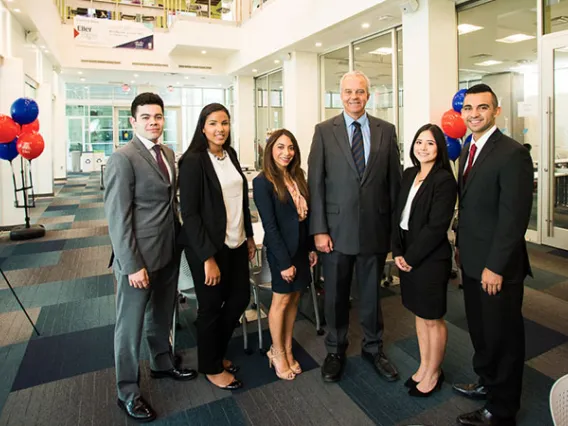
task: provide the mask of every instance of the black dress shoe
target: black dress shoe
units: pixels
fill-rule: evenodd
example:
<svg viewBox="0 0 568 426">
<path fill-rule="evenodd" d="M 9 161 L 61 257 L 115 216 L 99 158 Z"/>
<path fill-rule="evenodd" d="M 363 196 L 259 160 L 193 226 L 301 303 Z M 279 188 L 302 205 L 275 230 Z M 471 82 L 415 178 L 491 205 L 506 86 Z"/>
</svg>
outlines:
<svg viewBox="0 0 568 426">
<path fill-rule="evenodd" d="M 430 396 L 435 392 L 441 390 L 443 382 L 444 382 L 445 378 L 443 371 L 441 371 L 436 384 L 433 389 L 428 392 L 424 392 L 420 391 L 417 387 L 410 388 L 408 392 L 409 395 L 415 397 L 420 397 L 425 398 Z"/>
<path fill-rule="evenodd" d="M 243 387 L 243 383 L 239 380 L 235 378 L 231 383 L 225 386 L 220 386 L 212 382 L 206 374 L 205 376 L 208 382 L 222 390 L 235 390 L 239 389 Z"/>
<path fill-rule="evenodd" d="M 345 354 L 329 353 L 326 357 L 323 364 L 321 368 L 321 374 L 324 382 L 335 382 L 339 381 L 343 372 L 344 367 L 345 363 Z"/>
<path fill-rule="evenodd" d="M 516 426 L 515 418 L 500 418 L 493 416 L 491 412 L 484 408 L 472 412 L 464 414 L 457 417 L 457 423 L 464 426 Z"/>
<path fill-rule="evenodd" d="M 470 399 L 481 400 L 487 399 L 487 395 L 488 391 L 487 387 L 476 383 L 476 384 L 453 384 L 453 390 L 463 396 L 470 398 Z"/>
<path fill-rule="evenodd" d="M 195 370 L 191 369 L 183 369 L 173 368 L 169 370 L 158 371 L 152 370 L 150 372 L 152 378 L 171 378 L 175 380 L 182 381 L 186 381 L 191 380 L 196 378 L 198 374 Z"/>
<path fill-rule="evenodd" d="M 125 411 L 128 417 L 138 422 L 150 422 L 156 419 L 156 414 L 149 404 L 144 401 L 142 397 L 138 396 L 132 400 L 127 402 L 117 399 L 117 404 L 121 409 Z"/>
<path fill-rule="evenodd" d="M 416 382 L 411 376 L 405 381 L 404 386 L 408 388 L 410 388 L 408 389 L 414 388 L 417 386 L 418 382 Z"/>
<path fill-rule="evenodd" d="M 234 364 L 229 365 L 231 366 L 225 367 L 224 366 L 224 370 L 234 375 L 235 374 L 240 370 L 240 367 Z"/>
<path fill-rule="evenodd" d="M 379 352 L 378 354 L 374 355 L 366 351 L 362 351 L 362 358 L 366 360 L 371 363 L 378 374 L 385 379 L 390 382 L 395 381 L 399 379 L 399 375 L 398 371 L 395 366 L 391 363 L 383 352 Z"/>
</svg>

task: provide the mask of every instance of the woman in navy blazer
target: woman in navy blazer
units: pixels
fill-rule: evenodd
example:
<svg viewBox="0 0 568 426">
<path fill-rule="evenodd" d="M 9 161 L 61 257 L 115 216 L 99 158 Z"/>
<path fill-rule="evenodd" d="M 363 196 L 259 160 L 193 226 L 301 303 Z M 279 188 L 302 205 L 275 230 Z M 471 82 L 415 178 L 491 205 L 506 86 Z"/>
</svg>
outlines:
<svg viewBox="0 0 568 426">
<path fill-rule="evenodd" d="M 253 181 L 254 200 L 259 212 L 265 233 L 264 244 L 267 249 L 267 259 L 271 270 L 273 297 L 268 317 L 270 330 L 273 343 L 268 354 L 270 365 L 274 365 L 277 376 L 285 380 L 291 380 L 302 371 L 300 365 L 294 358 L 292 352 L 292 335 L 301 291 L 309 285 L 311 278 L 310 268 L 316 264 L 317 256 L 314 250 L 313 240 L 308 231 L 308 190 L 304 172 L 301 168 L 301 160 L 298 144 L 292 133 L 285 129 L 281 129 L 272 133 L 267 142 L 264 159 L 263 170 Z"/>
<path fill-rule="evenodd" d="M 425 397 L 440 389 L 444 378 L 441 365 L 444 356 L 447 339 L 447 329 L 443 317 L 446 311 L 446 295 L 448 282 L 450 278 L 452 249 L 446 236 L 454 213 L 457 194 L 457 184 L 449 162 L 444 134 L 438 126 L 431 124 L 426 124 L 419 129 L 414 138 L 410 151 L 410 157 L 415 167 L 404 170 L 395 218 L 397 224 L 393 228 L 392 251 L 395 262 L 400 271 L 401 291 L 403 305 L 416 315 L 416 326 L 421 359 L 418 371 L 405 382 L 411 396 Z"/>
</svg>

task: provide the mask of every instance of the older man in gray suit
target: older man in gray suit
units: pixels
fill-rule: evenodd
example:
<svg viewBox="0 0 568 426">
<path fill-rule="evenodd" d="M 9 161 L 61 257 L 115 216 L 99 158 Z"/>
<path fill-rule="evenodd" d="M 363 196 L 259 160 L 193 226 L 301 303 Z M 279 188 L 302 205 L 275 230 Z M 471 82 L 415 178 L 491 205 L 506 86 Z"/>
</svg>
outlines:
<svg viewBox="0 0 568 426">
<path fill-rule="evenodd" d="M 132 104 L 130 121 L 135 133 L 133 140 L 113 153 L 109 159 L 104 175 L 105 187 L 104 204 L 114 256 L 113 268 L 117 281 L 117 315 L 115 331 L 115 359 L 119 406 L 133 420 L 146 422 L 154 420 L 157 415 L 140 394 L 139 383 L 139 355 L 142 332 L 145 325 L 150 355 L 151 378 L 169 377 L 178 380 L 189 380 L 198 376 L 194 370 L 178 369 L 173 364 L 169 343 L 169 331 L 171 326 L 179 266 L 180 254 L 176 247 L 176 237 L 179 226 L 177 211 L 175 163 L 173 151 L 159 142 L 164 127 L 164 107 L 162 99 L 154 93 L 142 93 L 135 98 Z"/>
<path fill-rule="evenodd" d="M 395 128 L 392 124 L 369 115 L 364 110 L 369 97 L 370 82 L 362 72 L 352 71 L 341 77 L 340 89 L 344 110 L 342 114 L 316 125 L 309 158 L 310 220 L 310 233 L 314 235 L 316 247 L 323 254 L 323 269 L 325 281 L 325 313 L 328 331 L 326 341 L 328 354 L 321 369 L 323 381 L 334 382 L 340 379 L 345 362 L 345 352 L 348 344 L 349 308 L 350 286 L 355 266 L 359 292 L 359 312 L 364 335 L 362 345 L 362 356 L 372 364 L 379 375 L 390 381 L 398 380 L 398 371 L 383 353 L 383 319 L 379 298 L 379 286 L 387 254 L 390 250 L 391 220 L 400 186 L 401 168 Z"/>
</svg>

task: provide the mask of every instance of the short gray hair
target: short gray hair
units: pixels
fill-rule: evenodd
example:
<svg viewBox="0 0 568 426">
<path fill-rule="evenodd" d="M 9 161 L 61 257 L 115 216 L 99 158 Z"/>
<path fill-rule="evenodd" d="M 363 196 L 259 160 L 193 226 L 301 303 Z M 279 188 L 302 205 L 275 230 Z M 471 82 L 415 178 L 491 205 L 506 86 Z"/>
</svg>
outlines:
<svg viewBox="0 0 568 426">
<path fill-rule="evenodd" d="M 349 77 L 360 77 L 364 79 L 366 83 L 366 85 L 367 93 L 370 94 L 371 83 L 369 78 L 362 72 L 360 71 L 355 70 L 347 72 L 343 75 L 340 81 L 340 92 L 342 92 L 342 88 L 344 80 Z"/>
</svg>

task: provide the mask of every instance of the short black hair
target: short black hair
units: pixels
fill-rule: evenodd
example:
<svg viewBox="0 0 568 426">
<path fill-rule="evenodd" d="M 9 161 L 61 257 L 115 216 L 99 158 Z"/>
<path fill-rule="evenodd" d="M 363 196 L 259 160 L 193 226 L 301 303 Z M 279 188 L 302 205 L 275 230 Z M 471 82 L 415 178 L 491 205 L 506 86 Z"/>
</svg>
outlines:
<svg viewBox="0 0 568 426">
<path fill-rule="evenodd" d="M 437 149 L 437 153 L 434 166 L 436 168 L 443 168 L 454 174 L 450 163 L 445 136 L 441 128 L 434 124 L 428 123 L 419 128 L 414 137 L 410 149 L 409 156 L 414 166 L 420 166 L 420 163 L 414 153 L 414 146 L 421 133 L 425 131 L 430 131 L 432 134 L 436 143 Z"/>
<path fill-rule="evenodd" d="M 133 118 L 136 118 L 136 113 L 139 106 L 148 105 L 157 105 L 161 107 L 163 114 L 164 110 L 164 103 L 161 97 L 154 93 L 149 92 L 145 92 L 140 94 L 136 96 L 131 105 L 131 114 Z"/>
<path fill-rule="evenodd" d="M 491 87 L 486 84 L 480 83 L 482 84 L 477 84 L 473 86 L 468 89 L 467 90 L 465 95 L 472 94 L 485 93 L 489 93 L 492 95 L 492 99 L 494 108 L 498 108 L 498 99 L 496 95 L 491 88 Z"/>
</svg>

